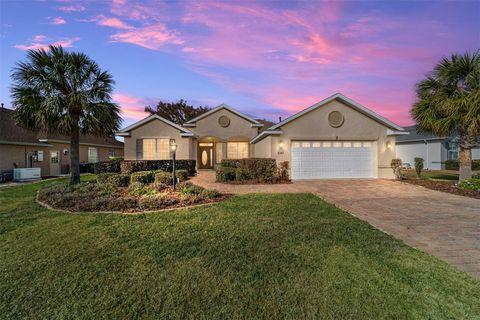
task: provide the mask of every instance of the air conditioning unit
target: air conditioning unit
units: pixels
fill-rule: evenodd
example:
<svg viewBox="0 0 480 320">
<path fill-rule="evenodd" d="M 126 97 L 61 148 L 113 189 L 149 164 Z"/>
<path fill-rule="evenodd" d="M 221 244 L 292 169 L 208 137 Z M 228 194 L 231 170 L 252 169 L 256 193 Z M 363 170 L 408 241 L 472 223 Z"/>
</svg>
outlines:
<svg viewBox="0 0 480 320">
<path fill-rule="evenodd" d="M 16 181 L 23 181 L 36 180 L 41 179 L 41 168 L 17 168 L 19 169 L 14 169 L 13 180 Z"/>
</svg>

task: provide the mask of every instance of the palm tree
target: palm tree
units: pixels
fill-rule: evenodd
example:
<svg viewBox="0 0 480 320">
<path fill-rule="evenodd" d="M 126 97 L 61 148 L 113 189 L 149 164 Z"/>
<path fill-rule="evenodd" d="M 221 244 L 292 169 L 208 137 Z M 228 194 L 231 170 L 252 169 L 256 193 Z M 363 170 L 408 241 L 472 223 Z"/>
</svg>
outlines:
<svg viewBox="0 0 480 320">
<path fill-rule="evenodd" d="M 83 53 L 67 52 L 60 46 L 50 46 L 48 50 L 28 50 L 26 62 L 18 62 L 13 71 L 12 75 L 13 85 L 11 89 L 13 101 L 13 105 L 16 109 L 16 120 L 20 126 L 31 130 L 61 133 L 70 136 L 70 185 L 80 182 L 79 151 L 79 141 L 80 133 L 107 136 L 118 130 L 121 123 L 119 106 L 111 102 L 111 96 L 114 82 L 112 76 L 107 72 L 100 69 L 97 63 Z"/>
<path fill-rule="evenodd" d="M 416 85 L 417 100 L 414 104 L 411 113 L 420 131 L 431 133 L 442 136 L 454 135 L 458 137 L 460 170 L 459 175 L 460 180 L 471 178 L 472 174 L 471 163 L 471 149 L 480 146 L 480 52 L 471 54 L 467 53 L 463 55 L 453 54 L 450 59 L 444 58 L 436 65 L 432 73 Z"/>
</svg>

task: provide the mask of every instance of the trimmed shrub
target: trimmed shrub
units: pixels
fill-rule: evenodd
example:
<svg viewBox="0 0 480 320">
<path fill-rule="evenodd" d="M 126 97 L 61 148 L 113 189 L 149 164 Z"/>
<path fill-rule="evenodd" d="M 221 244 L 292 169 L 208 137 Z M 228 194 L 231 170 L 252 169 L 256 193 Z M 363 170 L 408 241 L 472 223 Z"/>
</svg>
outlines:
<svg viewBox="0 0 480 320">
<path fill-rule="evenodd" d="M 155 183 L 160 183 L 166 185 L 172 185 L 173 183 L 173 177 L 171 173 L 169 172 L 165 172 L 159 171 L 161 172 L 156 172 L 154 178 Z"/>
<path fill-rule="evenodd" d="M 218 167 L 216 171 L 216 181 L 219 182 L 223 182 L 234 181 L 236 178 L 236 168 L 228 167 Z"/>
<path fill-rule="evenodd" d="M 154 182 L 152 185 L 155 189 L 156 190 L 160 192 L 164 190 L 169 186 L 165 184 L 160 182 Z"/>
<path fill-rule="evenodd" d="M 276 175 L 276 179 L 279 181 L 288 181 L 290 180 L 289 175 L 289 163 L 288 161 L 284 161 L 279 163 L 277 168 Z"/>
<path fill-rule="evenodd" d="M 205 189 L 201 191 L 200 194 L 199 194 L 202 199 L 213 199 L 218 198 L 221 194 L 220 192 L 214 189 L 208 190 L 210 189 Z"/>
<path fill-rule="evenodd" d="M 458 160 L 448 160 L 444 162 L 446 171 L 447 170 L 459 170 L 459 164 Z"/>
<path fill-rule="evenodd" d="M 176 178 L 181 182 L 184 181 L 188 180 L 188 174 L 187 170 L 176 170 L 175 173 Z"/>
<path fill-rule="evenodd" d="M 220 164 L 221 167 L 226 168 L 235 168 L 239 167 L 239 160 L 225 159 L 223 159 Z"/>
<path fill-rule="evenodd" d="M 116 187 L 126 187 L 129 185 L 130 181 L 130 175 L 128 174 L 114 174 L 109 177 L 108 176 L 107 183 L 109 184 Z"/>
<path fill-rule="evenodd" d="M 120 167 L 121 161 L 117 160 L 112 160 L 110 161 L 105 161 L 97 162 L 93 164 L 93 170 L 95 174 L 105 173 L 109 172 L 118 173 L 120 172 Z"/>
<path fill-rule="evenodd" d="M 392 159 L 391 162 L 391 168 L 392 168 L 396 179 L 398 180 L 402 180 L 403 176 L 402 175 L 401 169 L 402 163 L 401 159 Z"/>
<path fill-rule="evenodd" d="M 108 183 L 109 178 L 115 175 L 116 175 L 116 173 L 112 173 L 108 172 L 106 173 L 102 173 L 98 174 L 96 178 L 97 178 L 97 183 L 101 184 L 105 184 Z"/>
<path fill-rule="evenodd" d="M 465 190 L 475 191 L 480 192 L 480 178 L 472 178 L 464 180 L 463 180 L 459 182 L 458 187 Z"/>
<path fill-rule="evenodd" d="M 248 158 L 239 160 L 239 168 L 241 168 L 248 171 L 252 179 L 261 182 L 269 182 L 273 181 L 277 170 L 276 160 L 272 158 Z"/>
<path fill-rule="evenodd" d="M 155 173 L 152 171 L 139 171 L 131 174 L 130 183 L 137 182 L 144 184 L 147 184 L 153 182 L 155 178 Z"/>
<path fill-rule="evenodd" d="M 143 184 L 139 182 L 130 182 L 129 186 L 128 187 L 128 191 L 131 195 L 135 196 L 139 196 L 143 194 L 144 194 L 144 184 Z"/>
<path fill-rule="evenodd" d="M 140 208 L 144 210 L 153 209 L 162 209 L 175 204 L 178 203 L 178 200 L 170 195 L 166 194 L 159 194 L 155 195 L 151 195 L 143 196 L 139 199 L 138 204 Z"/>
<path fill-rule="evenodd" d="M 414 160 L 415 164 L 415 168 L 418 179 L 419 178 L 421 177 L 421 173 L 424 167 L 424 159 L 419 157 L 415 157 Z"/>
<path fill-rule="evenodd" d="M 472 170 L 480 170 L 480 159 L 475 159 L 477 160 L 473 160 L 472 163 Z"/>
<path fill-rule="evenodd" d="M 94 173 L 94 163 L 80 163 L 80 173 Z"/>
<path fill-rule="evenodd" d="M 187 194 L 199 194 L 206 189 L 203 188 L 203 187 L 196 185 L 193 184 L 189 182 L 185 182 L 187 183 L 182 183 L 178 185 L 178 189 L 180 194 L 182 195 Z"/>
<path fill-rule="evenodd" d="M 166 172 L 172 172 L 173 164 L 172 160 L 127 160 L 120 163 L 120 169 L 121 173 L 131 173 L 139 171 L 151 171 L 158 170 Z M 192 176 L 197 172 L 195 171 L 196 161 L 195 160 L 175 160 L 176 169 L 181 170 L 187 170 L 188 176 Z"/>
<path fill-rule="evenodd" d="M 240 167 L 235 169 L 235 180 L 240 181 L 247 181 L 252 179 L 252 174 L 251 176 L 249 169 Z"/>
</svg>

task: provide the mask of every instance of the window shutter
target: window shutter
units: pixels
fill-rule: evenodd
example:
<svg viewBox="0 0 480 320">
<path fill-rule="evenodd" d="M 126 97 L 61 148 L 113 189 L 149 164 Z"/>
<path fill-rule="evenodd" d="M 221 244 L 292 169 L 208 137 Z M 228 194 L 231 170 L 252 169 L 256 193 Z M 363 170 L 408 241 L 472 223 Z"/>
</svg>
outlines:
<svg viewBox="0 0 480 320">
<path fill-rule="evenodd" d="M 136 159 L 139 160 L 143 160 L 143 139 L 137 139 L 136 142 Z"/>
</svg>

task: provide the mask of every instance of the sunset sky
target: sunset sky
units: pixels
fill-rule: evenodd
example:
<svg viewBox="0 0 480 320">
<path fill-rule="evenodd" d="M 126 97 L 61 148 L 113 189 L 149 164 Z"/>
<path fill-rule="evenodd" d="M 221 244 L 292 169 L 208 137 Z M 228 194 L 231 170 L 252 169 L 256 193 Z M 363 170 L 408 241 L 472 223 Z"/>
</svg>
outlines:
<svg viewBox="0 0 480 320">
<path fill-rule="evenodd" d="M 408 111 L 414 99 L 414 86 L 443 56 L 477 50 L 480 46 L 480 1 L 350 1 L 346 2 L 282 1 L 165 1 L 10 1 L 0 0 L 1 29 L 0 74 L 0 100 L 10 107 L 10 73 L 16 61 L 25 60 L 25 50 L 43 48 L 49 44 L 60 44 L 69 49 L 84 52 L 113 74 L 116 84 L 113 98 L 122 108 L 125 126 L 145 116 L 143 106 L 155 104 L 158 100 L 173 101 L 184 98 L 193 104 L 215 106 L 223 102 L 254 117 L 273 120 L 293 114 L 339 91 L 400 125 L 412 124 Z"/>
</svg>

